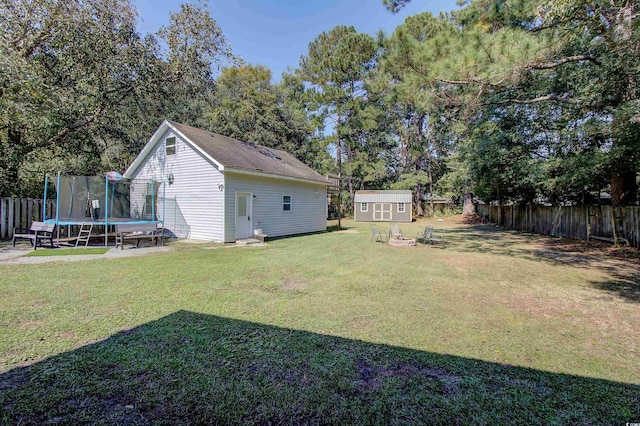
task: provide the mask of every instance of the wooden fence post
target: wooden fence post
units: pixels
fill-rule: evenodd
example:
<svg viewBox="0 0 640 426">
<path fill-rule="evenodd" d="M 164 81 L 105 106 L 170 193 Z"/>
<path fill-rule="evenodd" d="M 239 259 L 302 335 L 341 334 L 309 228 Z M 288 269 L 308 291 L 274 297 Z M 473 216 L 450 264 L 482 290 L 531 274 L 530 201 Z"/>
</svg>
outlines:
<svg viewBox="0 0 640 426">
<path fill-rule="evenodd" d="M 8 202 L 8 212 L 7 235 L 7 239 L 11 239 L 13 237 L 14 219 L 14 199 L 9 197 Z"/>
<path fill-rule="evenodd" d="M 587 206 L 586 211 L 586 241 L 588 241 L 590 240 L 591 230 L 591 221 L 590 206 Z"/>
<path fill-rule="evenodd" d="M 0 240 L 7 239 L 8 232 L 7 231 L 7 219 L 8 202 L 6 198 L 0 198 Z"/>
<path fill-rule="evenodd" d="M 34 200 L 29 198 L 28 200 L 27 198 L 27 221 L 29 227 L 34 220 L 35 220 L 33 217 L 33 205 Z"/>
</svg>

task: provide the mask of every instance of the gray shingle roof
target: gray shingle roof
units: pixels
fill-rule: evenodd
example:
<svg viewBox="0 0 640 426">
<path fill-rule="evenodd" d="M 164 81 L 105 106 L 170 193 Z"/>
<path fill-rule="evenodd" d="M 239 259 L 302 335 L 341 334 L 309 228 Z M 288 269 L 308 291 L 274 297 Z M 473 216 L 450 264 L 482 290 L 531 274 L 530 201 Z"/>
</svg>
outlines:
<svg viewBox="0 0 640 426">
<path fill-rule="evenodd" d="M 226 168 L 237 169 L 313 181 L 326 184 L 330 183 L 327 179 L 291 155 L 284 151 L 266 147 L 249 142 L 239 140 L 190 126 L 174 122 L 168 122 L 208 155 Z"/>
</svg>

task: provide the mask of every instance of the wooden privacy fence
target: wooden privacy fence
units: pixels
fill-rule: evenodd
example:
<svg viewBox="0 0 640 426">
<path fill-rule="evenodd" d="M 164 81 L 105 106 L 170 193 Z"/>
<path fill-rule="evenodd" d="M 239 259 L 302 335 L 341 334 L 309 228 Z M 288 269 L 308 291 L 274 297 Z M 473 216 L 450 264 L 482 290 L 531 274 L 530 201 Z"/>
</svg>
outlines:
<svg viewBox="0 0 640 426">
<path fill-rule="evenodd" d="M 613 242 L 616 237 L 634 247 L 640 247 L 640 207 L 584 206 L 557 207 L 535 206 L 504 206 L 478 205 L 478 211 L 479 215 L 491 222 L 504 227 L 524 231 L 558 237 L 563 237 L 581 239 L 599 239 Z"/>
<path fill-rule="evenodd" d="M 44 201 L 41 199 L 21 198 L 0 198 L 0 240 L 7 240 L 13 238 L 13 231 L 15 227 L 27 228 L 28 229 L 33 221 L 43 221 L 43 205 Z M 54 216 L 55 208 L 55 200 L 47 200 L 47 216 L 50 217 Z"/>
</svg>

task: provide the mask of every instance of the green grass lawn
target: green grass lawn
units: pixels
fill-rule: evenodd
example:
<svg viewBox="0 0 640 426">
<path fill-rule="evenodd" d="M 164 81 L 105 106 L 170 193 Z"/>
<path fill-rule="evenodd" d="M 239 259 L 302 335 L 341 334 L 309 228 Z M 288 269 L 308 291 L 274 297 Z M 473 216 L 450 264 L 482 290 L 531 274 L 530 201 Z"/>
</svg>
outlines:
<svg viewBox="0 0 640 426">
<path fill-rule="evenodd" d="M 623 424 L 640 420 L 640 289 L 637 263 L 567 249 L 555 240 L 503 231 L 493 227 L 464 225 L 447 221 L 447 247 L 396 248 L 370 241 L 370 225 L 347 222 L 345 231 L 276 240 L 263 247 L 220 249 L 218 245 L 174 243 L 172 251 L 143 257 L 24 265 L 0 265 L 0 423 L 209 424 L 402 424 Z M 400 226 L 406 235 L 414 235 L 426 222 Z"/>
<path fill-rule="evenodd" d="M 38 251 L 33 251 L 27 254 L 28 257 L 37 257 L 60 256 L 87 255 L 93 255 L 104 254 L 111 249 L 107 247 L 92 247 L 90 248 L 78 248 L 56 249 L 46 249 Z"/>
</svg>

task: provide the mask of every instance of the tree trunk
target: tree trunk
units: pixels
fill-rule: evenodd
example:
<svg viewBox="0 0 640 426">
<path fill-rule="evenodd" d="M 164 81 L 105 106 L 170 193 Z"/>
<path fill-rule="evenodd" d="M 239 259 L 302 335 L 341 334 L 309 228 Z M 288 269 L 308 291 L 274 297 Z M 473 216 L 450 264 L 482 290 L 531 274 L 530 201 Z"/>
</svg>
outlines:
<svg viewBox="0 0 640 426">
<path fill-rule="evenodd" d="M 340 132 L 339 130 L 341 122 L 341 116 L 339 111 L 338 113 L 337 123 L 336 130 L 336 136 L 337 140 L 336 147 L 338 175 L 338 207 L 337 211 L 338 215 L 338 230 L 342 229 L 341 228 L 341 223 L 342 209 L 341 202 L 342 176 L 342 172 L 341 149 L 342 151 Z"/>
<path fill-rule="evenodd" d="M 638 123 L 631 124 L 634 120 L 633 114 L 637 113 L 637 108 L 627 109 L 622 105 L 637 101 L 639 95 L 636 76 L 627 67 L 620 65 L 619 70 L 620 82 L 617 97 L 622 100 L 622 104 L 614 105 L 619 110 L 613 114 L 613 120 L 611 124 L 614 137 L 614 144 L 611 150 L 614 154 L 613 167 L 610 178 L 611 192 L 611 201 L 613 206 L 635 205 L 638 200 L 638 189 L 637 176 L 639 156 L 638 151 Z M 634 10 L 637 6 L 637 2 L 630 2 L 625 6 L 620 5 L 613 27 L 614 33 L 618 40 L 624 40 L 627 44 L 632 37 L 634 22 Z M 639 50 L 636 42 L 627 54 L 631 57 L 637 57 Z"/>
<path fill-rule="evenodd" d="M 350 209 L 353 210 L 354 203 L 355 197 L 355 188 L 354 184 L 353 173 L 350 173 L 348 177 L 348 188 L 350 196 Z M 354 156 L 351 148 L 350 147 L 347 151 L 347 159 L 350 165 L 351 163 L 352 165 Z"/>
<path fill-rule="evenodd" d="M 415 189 L 415 194 L 414 192 L 413 197 L 415 208 L 415 213 L 417 217 L 425 216 L 424 215 L 424 210 L 423 210 L 421 201 L 422 195 L 422 188 L 421 184 L 417 183 Z"/>
<path fill-rule="evenodd" d="M 634 205 L 637 201 L 637 197 L 638 187 L 636 179 L 636 170 L 627 170 L 625 171 L 613 171 L 611 177 L 611 201 L 613 206 L 619 206 Z"/>
<path fill-rule="evenodd" d="M 428 151 L 428 164 L 427 162 L 428 168 L 429 187 L 430 199 L 430 216 L 434 218 L 435 212 L 434 202 L 433 183 L 432 174 L 432 170 L 431 153 L 429 148 Z"/>
<path fill-rule="evenodd" d="M 464 194 L 463 209 L 463 215 L 466 216 L 474 216 L 476 213 L 475 205 L 473 202 L 473 194 L 469 192 L 468 192 Z"/>
</svg>

